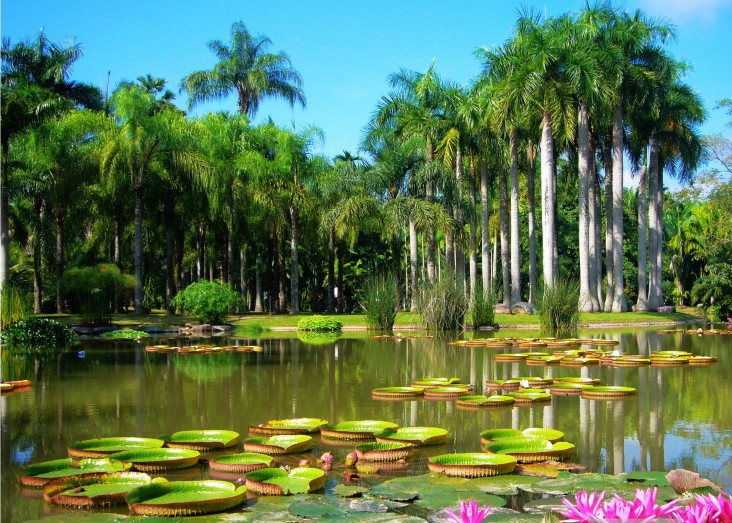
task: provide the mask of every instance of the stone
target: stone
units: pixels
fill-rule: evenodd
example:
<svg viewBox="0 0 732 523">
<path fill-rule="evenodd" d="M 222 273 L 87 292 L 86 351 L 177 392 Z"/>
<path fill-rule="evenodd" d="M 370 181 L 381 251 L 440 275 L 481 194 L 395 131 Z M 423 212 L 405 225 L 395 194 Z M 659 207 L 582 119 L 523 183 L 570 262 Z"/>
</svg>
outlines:
<svg viewBox="0 0 732 523">
<path fill-rule="evenodd" d="M 662 306 L 658 308 L 657 312 L 662 313 L 669 314 L 667 313 L 672 313 L 676 312 L 676 308 L 672 305 L 667 305 L 669 306 Z"/>
<path fill-rule="evenodd" d="M 531 304 L 527 302 L 518 302 L 513 305 L 511 312 L 514 314 L 536 314 L 536 308 Z"/>
<path fill-rule="evenodd" d="M 497 314 L 511 314 L 511 309 L 509 305 L 510 304 L 502 303 L 497 303 L 494 308 L 494 312 Z"/>
</svg>

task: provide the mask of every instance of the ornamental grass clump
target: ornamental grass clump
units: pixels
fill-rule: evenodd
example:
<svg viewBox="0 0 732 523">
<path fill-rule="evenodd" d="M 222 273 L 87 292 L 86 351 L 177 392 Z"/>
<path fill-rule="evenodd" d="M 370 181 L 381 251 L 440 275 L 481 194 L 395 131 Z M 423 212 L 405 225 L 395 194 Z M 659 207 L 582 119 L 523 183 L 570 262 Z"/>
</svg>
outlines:
<svg viewBox="0 0 732 523">
<path fill-rule="evenodd" d="M 0 297 L 1 321 L 1 328 L 6 329 L 11 325 L 32 315 L 32 311 L 31 294 L 19 288 L 12 285 L 6 284 L 2 289 L 2 293 Z"/>
<path fill-rule="evenodd" d="M 484 326 L 493 326 L 495 322 L 495 313 L 496 295 L 494 291 L 489 289 L 484 291 L 481 286 L 477 286 L 475 294 L 470 304 L 470 311 L 471 324 L 475 330 Z"/>
<path fill-rule="evenodd" d="M 544 286 L 538 310 L 541 328 L 547 331 L 552 332 L 576 330 L 579 322 L 579 282 L 557 278 L 553 286 Z"/>
<path fill-rule="evenodd" d="M 444 277 L 432 283 L 427 283 L 422 287 L 418 302 L 418 309 L 421 314 L 421 322 L 424 329 L 437 330 L 457 330 L 462 329 L 465 316 L 469 306 L 468 299 L 464 291 L 459 288 L 455 279 L 448 277 Z"/>
<path fill-rule="evenodd" d="M 297 324 L 298 331 L 325 332 L 336 332 L 342 330 L 342 322 L 332 317 L 315 315 L 306 317 L 299 320 Z"/>
<path fill-rule="evenodd" d="M 367 327 L 372 330 L 385 331 L 391 331 L 395 322 L 399 300 L 399 293 L 397 284 L 394 278 L 388 275 L 379 275 L 369 279 L 366 283 L 361 296 L 360 303 L 365 312 L 365 316 Z"/>
</svg>

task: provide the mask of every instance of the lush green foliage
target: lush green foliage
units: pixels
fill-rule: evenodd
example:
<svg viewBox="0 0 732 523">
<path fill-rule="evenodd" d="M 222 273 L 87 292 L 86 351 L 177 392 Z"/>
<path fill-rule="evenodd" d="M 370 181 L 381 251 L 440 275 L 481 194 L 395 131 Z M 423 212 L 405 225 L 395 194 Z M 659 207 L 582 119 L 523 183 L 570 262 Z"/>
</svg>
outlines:
<svg viewBox="0 0 732 523">
<path fill-rule="evenodd" d="M 422 287 L 418 301 L 418 309 L 422 312 L 421 321 L 423 328 L 433 330 L 457 330 L 462 329 L 465 316 L 469 306 L 468 299 L 465 293 L 459 288 L 454 278 L 445 277 L 431 284 L 427 283 Z"/>
<path fill-rule="evenodd" d="M 365 313 L 366 323 L 369 329 L 383 331 L 388 331 L 392 329 L 395 321 L 399 302 L 399 294 L 397 284 L 393 277 L 386 275 L 379 275 L 371 278 L 367 281 L 361 295 L 360 303 Z"/>
<path fill-rule="evenodd" d="M 54 320 L 35 317 L 30 318 L 18 321 L 6 329 L 2 330 L 2 343 L 10 348 L 28 346 L 39 346 L 59 348 L 63 348 L 73 345 L 77 340 L 77 336 L 66 326 Z"/>
<path fill-rule="evenodd" d="M 132 276 L 123 274 L 115 264 L 100 264 L 93 267 L 79 267 L 67 269 L 64 273 L 61 284 L 64 293 L 68 298 L 71 311 L 81 313 L 83 325 L 105 325 L 110 323 L 112 313 L 114 309 L 114 300 L 132 289 L 134 285 L 134 280 Z"/>
<path fill-rule="evenodd" d="M 314 315 L 314 316 L 305 317 L 299 320 L 297 324 L 298 331 L 329 332 L 341 331 L 342 327 L 342 322 L 336 318 L 325 316 Z"/>
<path fill-rule="evenodd" d="M 100 337 L 106 339 L 135 339 L 147 337 L 147 333 L 142 331 L 138 331 L 133 329 L 119 329 L 112 331 L 106 332 L 101 334 Z"/>
<path fill-rule="evenodd" d="M 31 295 L 16 287 L 11 285 L 5 285 L 2 290 L 2 296 L 0 297 L 1 319 L 1 328 L 5 329 L 14 323 L 29 317 L 32 313 Z"/>
<path fill-rule="evenodd" d="M 178 307 L 188 314 L 193 315 L 200 323 L 225 323 L 228 312 L 240 304 L 240 296 L 228 286 L 213 282 L 201 281 L 190 285 L 176 295 L 173 301 L 174 306 Z"/>
<path fill-rule="evenodd" d="M 482 286 L 478 286 L 474 298 L 471 300 L 469 313 L 471 323 L 474 329 L 484 326 L 493 326 L 495 323 L 495 310 L 496 298 L 495 291 L 491 292 L 484 292 Z"/>
<path fill-rule="evenodd" d="M 559 278 L 552 287 L 544 286 L 538 309 L 539 310 L 540 324 L 542 328 L 550 332 L 565 331 L 569 331 L 577 329 L 579 318 L 579 283 L 575 280 L 570 280 Z"/>
<path fill-rule="evenodd" d="M 691 292 L 693 303 L 697 304 L 701 304 L 706 307 L 716 307 L 718 313 L 725 317 L 732 315 L 732 265 L 725 263 L 717 263 L 708 267 L 707 273 L 696 281 Z"/>
</svg>

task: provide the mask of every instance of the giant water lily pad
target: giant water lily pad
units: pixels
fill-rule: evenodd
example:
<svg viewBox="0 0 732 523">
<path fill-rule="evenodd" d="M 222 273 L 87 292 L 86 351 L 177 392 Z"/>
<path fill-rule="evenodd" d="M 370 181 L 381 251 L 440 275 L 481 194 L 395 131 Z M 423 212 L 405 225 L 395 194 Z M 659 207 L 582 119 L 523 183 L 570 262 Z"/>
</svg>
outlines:
<svg viewBox="0 0 732 523">
<path fill-rule="evenodd" d="M 67 447 L 68 455 L 74 458 L 102 458 L 114 453 L 129 450 L 149 448 L 161 448 L 165 443 L 162 439 L 131 437 L 110 437 L 78 441 Z"/>
<path fill-rule="evenodd" d="M 246 486 L 237 487 L 231 482 L 213 480 L 156 482 L 132 490 L 125 496 L 125 500 L 133 514 L 152 516 L 188 516 L 223 511 L 243 503 L 246 496 Z"/>
<path fill-rule="evenodd" d="M 368 461 L 376 461 L 381 462 L 396 461 L 406 459 L 412 447 L 411 444 L 393 441 L 391 442 L 369 442 L 356 445 L 356 453 L 359 460 Z"/>
<path fill-rule="evenodd" d="M 457 398 L 457 403 L 458 407 L 475 408 L 490 408 L 510 406 L 514 404 L 514 400 L 511 396 L 495 395 L 488 396 L 482 395 L 468 395 Z"/>
<path fill-rule="evenodd" d="M 394 423 L 390 422 L 374 420 L 359 420 L 357 421 L 347 421 L 339 423 L 335 425 L 326 425 L 321 428 L 321 435 L 327 438 L 350 440 L 374 439 L 376 432 L 388 429 L 398 430 L 398 425 Z"/>
<path fill-rule="evenodd" d="M 230 454 L 221 456 L 215 459 L 209 461 L 210 470 L 218 472 L 235 473 L 241 474 L 264 468 L 270 467 L 275 458 L 265 454 L 245 452 L 245 453 Z"/>
<path fill-rule="evenodd" d="M 517 438 L 503 438 L 488 442 L 485 446 L 486 452 L 514 456 L 520 463 L 527 463 L 557 459 L 564 459 L 573 453 L 575 449 L 574 445 L 570 443 L 561 441 L 554 443 L 542 438 L 522 437 Z"/>
<path fill-rule="evenodd" d="M 526 405 L 531 405 L 535 403 L 547 402 L 551 402 L 552 396 L 551 394 L 543 392 L 527 391 L 522 392 L 512 392 L 507 395 L 511 396 L 514 400 L 515 404 L 519 406 Z"/>
<path fill-rule="evenodd" d="M 147 474 L 134 472 L 125 472 L 113 474 L 104 474 L 93 477 L 73 477 L 54 480 L 44 486 L 44 499 L 53 504 L 81 508 L 108 506 L 124 503 L 124 496 L 134 488 L 151 483 L 151 478 Z"/>
<path fill-rule="evenodd" d="M 508 455 L 477 453 L 457 453 L 435 456 L 428 459 L 428 467 L 433 472 L 438 472 L 446 475 L 467 478 L 498 475 L 512 473 L 517 462 L 516 458 Z"/>
<path fill-rule="evenodd" d="M 243 441 L 244 452 L 270 454 L 276 455 L 283 454 L 288 454 L 309 451 L 313 446 L 313 440 L 311 436 L 299 434 L 293 435 L 275 435 L 268 438 L 261 437 L 253 438 L 248 438 Z"/>
<path fill-rule="evenodd" d="M 424 396 L 426 399 L 441 400 L 445 400 L 454 399 L 461 396 L 465 396 L 469 395 L 471 389 L 467 386 L 439 386 L 441 387 L 425 388 L 424 391 Z"/>
<path fill-rule="evenodd" d="M 372 396 L 378 398 L 415 398 L 423 395 L 423 388 L 419 387 L 384 387 L 372 389 Z"/>
<path fill-rule="evenodd" d="M 254 471 L 246 474 L 246 484 L 250 491 L 267 495 L 286 495 L 312 492 L 322 489 L 325 485 L 325 473 L 322 469 L 303 467 L 297 467 L 288 472 L 279 468 L 267 468 Z"/>
<path fill-rule="evenodd" d="M 34 487 L 42 487 L 49 482 L 55 479 L 77 476 L 99 475 L 107 473 L 122 472 L 130 469 L 131 464 L 108 458 L 88 459 L 83 459 L 78 462 L 78 466 L 74 466 L 72 458 L 56 460 L 32 464 L 21 470 L 18 475 L 20 483 L 25 486 Z"/>
<path fill-rule="evenodd" d="M 542 480 L 541 478 L 511 474 L 509 475 L 503 475 L 477 478 L 469 480 L 464 487 L 474 490 L 478 490 L 490 494 L 502 496 L 510 496 L 519 494 L 519 490 L 529 490 L 532 485 Z"/>
<path fill-rule="evenodd" d="M 581 397 L 587 399 L 605 400 L 620 399 L 636 394 L 636 389 L 631 387 L 617 386 L 591 386 L 582 390 Z"/>
<path fill-rule="evenodd" d="M 213 449 L 233 447 L 240 442 L 240 436 L 238 432 L 227 430 L 188 430 L 173 433 L 172 435 L 163 437 L 168 447 L 190 449 L 201 451 L 205 451 Z"/>
<path fill-rule="evenodd" d="M 563 432 L 555 429 L 541 428 L 535 428 L 531 427 L 520 431 L 518 429 L 506 428 L 488 429 L 480 433 L 482 443 L 487 444 L 495 440 L 510 438 L 541 438 L 549 441 L 553 443 L 562 440 L 564 436 Z"/>
<path fill-rule="evenodd" d="M 322 426 L 328 424 L 328 421 L 320 418 L 309 418 L 296 418 L 276 420 L 270 420 L 263 424 L 253 426 L 249 426 L 249 431 L 253 434 L 271 435 L 288 434 L 307 434 L 319 432 Z"/>
<path fill-rule="evenodd" d="M 461 383 L 460 378 L 454 377 L 450 378 L 438 377 L 436 378 L 426 378 L 418 380 L 415 380 L 412 384 L 413 387 L 419 387 L 423 388 L 438 387 L 451 386 L 456 385 Z"/>
<path fill-rule="evenodd" d="M 426 446 L 437 445 L 445 443 L 448 433 L 446 429 L 435 427 L 403 427 L 396 430 L 388 429 L 375 433 L 377 442 L 398 442 L 410 444 L 414 446 Z"/>
<path fill-rule="evenodd" d="M 561 474 L 559 478 L 544 480 L 536 483 L 531 487 L 530 491 L 536 493 L 556 495 L 562 495 L 573 494 L 581 490 L 591 491 L 594 490 L 600 491 L 605 490 L 608 494 L 628 489 L 628 488 L 635 489 L 635 486 L 630 486 L 624 478 L 612 475 L 596 473 L 576 474 L 565 473 Z"/>
<path fill-rule="evenodd" d="M 500 507 L 506 504 L 506 500 L 498 496 L 486 494 L 478 495 L 473 491 L 463 491 L 455 489 L 447 489 L 443 488 L 439 492 L 435 492 L 422 496 L 413 503 L 421 507 L 432 511 L 436 511 L 457 505 L 462 501 L 473 500 L 477 498 L 480 505 L 491 505 L 495 507 Z"/>
<path fill-rule="evenodd" d="M 131 463 L 134 470 L 145 472 L 154 472 L 166 470 L 175 470 L 190 467 L 197 464 L 200 454 L 198 451 L 187 449 L 161 448 L 159 449 L 138 449 L 125 451 L 112 454 L 108 457 L 118 460 Z"/>
</svg>

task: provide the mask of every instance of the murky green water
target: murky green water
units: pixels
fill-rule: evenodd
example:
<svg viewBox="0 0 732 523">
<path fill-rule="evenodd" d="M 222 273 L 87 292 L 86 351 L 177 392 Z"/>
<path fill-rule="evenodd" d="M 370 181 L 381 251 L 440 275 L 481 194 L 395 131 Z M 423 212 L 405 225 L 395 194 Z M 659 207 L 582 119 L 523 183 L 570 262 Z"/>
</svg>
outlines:
<svg viewBox="0 0 732 523">
<path fill-rule="evenodd" d="M 450 430 L 448 444 L 418 451 L 403 470 L 363 479 L 366 486 L 399 475 L 424 473 L 428 455 L 481 450 L 478 433 L 486 428 L 540 426 L 561 429 L 578 450 L 574 460 L 592 471 L 612 473 L 640 470 L 693 469 L 730 491 L 732 487 L 732 336 L 659 335 L 652 331 L 614 332 L 591 331 L 581 336 L 619 338 L 622 352 L 647 354 L 657 350 L 686 350 L 698 355 L 718 356 L 718 364 L 708 367 L 655 368 L 594 368 L 538 367 L 494 362 L 492 355 L 505 350 L 451 346 L 448 338 L 392 340 L 341 339 L 334 343 L 314 345 L 295 339 L 270 339 L 208 340 L 212 343 L 262 344 L 263 353 L 161 354 L 145 352 L 143 345 L 133 342 L 87 342 L 78 350 L 42 362 L 2 355 L 3 378 L 32 378 L 30 391 L 2 396 L 1 522 L 20 522 L 46 515 L 70 512 L 44 503 L 40 491 L 23 488 L 17 483 L 16 472 L 25 464 L 66 457 L 66 446 L 76 440 L 110 436 L 157 436 L 187 429 L 232 429 L 246 436 L 248 426 L 272 419 L 295 417 L 322 417 L 333 422 L 362 419 L 390 420 L 402 426 L 439 426 Z M 407 384 L 424 377 L 457 376 L 476 385 L 476 393 L 482 393 L 484 380 L 526 376 L 579 376 L 600 377 L 605 384 L 636 387 L 639 393 L 629 400 L 608 402 L 584 400 L 576 397 L 554 397 L 550 406 L 510 407 L 487 411 L 460 410 L 453 402 L 417 401 L 382 402 L 371 399 L 372 388 Z M 336 449 L 319 444 L 308 456 L 312 459 L 331 449 L 339 463 L 353 447 Z M 166 476 L 178 479 L 209 477 L 204 465 Z M 343 466 L 337 466 L 329 476 L 328 490 L 343 482 Z M 114 510 L 127 514 L 126 506 Z M 302 455 L 290 458 L 294 465 Z"/>
</svg>

